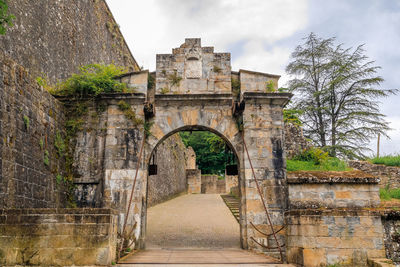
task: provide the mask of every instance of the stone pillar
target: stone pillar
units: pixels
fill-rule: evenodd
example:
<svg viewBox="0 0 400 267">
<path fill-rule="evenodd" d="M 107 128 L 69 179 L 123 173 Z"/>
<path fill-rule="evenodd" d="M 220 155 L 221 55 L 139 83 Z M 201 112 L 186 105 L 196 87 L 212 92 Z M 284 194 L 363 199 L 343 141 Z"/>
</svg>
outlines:
<svg viewBox="0 0 400 267">
<path fill-rule="evenodd" d="M 247 92 L 242 96 L 246 104 L 243 116 L 243 131 L 244 137 L 256 176 L 259 183 L 267 205 L 274 229 L 280 229 L 284 222 L 284 211 L 288 208 L 287 197 L 286 163 L 283 151 L 283 116 L 282 109 L 292 95 L 288 94 Z M 272 247 L 276 247 L 277 245 L 273 237 L 266 238 L 257 232 L 250 224 L 251 222 L 264 231 L 270 233 L 271 231 L 260 197 L 257 191 L 256 185 L 246 152 L 244 151 L 245 196 L 246 200 L 246 216 L 248 248 L 256 250 L 265 250 L 251 239 L 251 236 L 260 243 Z M 284 244 L 285 240 L 284 232 L 277 234 L 280 245 Z M 279 251 L 275 249 L 266 252 L 272 256 L 279 257 Z"/>
<path fill-rule="evenodd" d="M 188 194 L 200 194 L 201 192 L 201 170 L 197 169 L 188 169 L 187 168 L 186 173 L 188 188 Z"/>
</svg>

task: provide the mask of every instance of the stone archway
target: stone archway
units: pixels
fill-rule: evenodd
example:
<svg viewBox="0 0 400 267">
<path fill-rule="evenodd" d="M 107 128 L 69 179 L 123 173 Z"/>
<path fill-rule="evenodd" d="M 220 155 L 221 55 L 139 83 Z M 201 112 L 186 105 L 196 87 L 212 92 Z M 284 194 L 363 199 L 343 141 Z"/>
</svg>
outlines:
<svg viewBox="0 0 400 267">
<path fill-rule="evenodd" d="M 211 116 L 211 112 L 206 115 L 194 116 L 191 120 L 181 122 L 186 125 L 175 129 L 171 127 L 169 122 L 173 121 L 166 111 L 167 115 L 162 117 L 158 120 L 158 124 L 166 128 L 160 129 L 155 128 L 155 135 L 157 131 L 160 136 L 152 135 L 149 139 L 146 148 L 146 166 L 149 166 L 151 158 L 157 147 L 165 140 L 172 135 L 181 131 L 208 131 L 217 135 L 223 139 L 228 147 L 232 150 L 237 161 L 239 173 L 238 174 L 240 202 L 245 204 L 245 197 L 244 182 L 242 178 L 241 167 L 240 169 L 243 154 L 237 152 L 242 150 L 241 143 L 236 141 L 241 134 L 238 130 L 234 121 L 232 121 L 232 117 L 226 117 L 225 119 L 221 119 L 222 124 L 227 124 L 229 127 L 221 126 L 216 129 L 230 129 L 225 131 L 225 135 L 221 133 L 214 128 L 210 128 L 210 125 L 214 125 L 213 123 L 218 117 Z M 242 248 L 247 248 L 246 229 L 245 224 L 241 223 L 246 221 L 245 216 L 246 216 L 245 205 L 240 205 L 239 214 L 240 212 L 240 243 Z M 144 248 L 146 247 L 147 213 L 147 206 L 144 205 L 141 220 L 141 231 L 139 247 Z M 181 118 L 189 118 L 180 111 L 173 111 L 171 110 L 174 117 Z M 204 124 L 209 124 L 209 126 L 204 126 Z M 184 111 L 187 112 L 192 113 L 192 111 Z M 166 121 L 161 122 L 164 118 Z M 149 176 L 147 174 L 147 182 Z M 166 132 L 166 134 L 160 134 Z M 181 123 L 176 124 L 180 125 Z"/>
<path fill-rule="evenodd" d="M 146 215 L 146 198 L 147 166 L 153 149 L 163 140 L 173 133 L 183 129 L 207 129 L 222 136 L 236 153 L 239 160 L 242 196 L 241 227 L 241 239 L 243 248 L 266 251 L 256 242 L 276 248 L 276 241 L 261 235 L 252 227 L 250 223 L 268 232 L 267 218 L 258 194 L 250 165 L 243 148 L 243 139 L 246 142 L 253 165 L 254 171 L 264 193 L 266 202 L 271 215 L 273 227 L 277 229 L 284 225 L 284 214 L 288 206 L 285 157 L 283 149 L 283 108 L 292 96 L 288 93 L 266 92 L 266 88 L 272 84 L 277 92 L 278 75 L 241 70 L 236 72 L 231 71 L 230 53 L 214 53 L 213 47 L 202 47 L 199 39 L 187 39 L 180 47 L 173 49 L 172 54 L 157 55 L 157 63 L 156 72 L 150 74 L 146 71 L 131 73 L 119 78 L 129 86 L 136 88 L 137 93 L 130 95 L 125 94 L 102 97 L 108 104 L 106 119 L 106 135 L 104 143 L 104 206 L 116 208 L 119 213 L 119 231 L 124 220 L 130 191 L 137 164 L 139 159 L 138 181 L 135 187 L 133 201 L 128 222 L 140 247 L 144 246 L 143 219 Z M 152 125 L 150 129 L 151 134 L 145 141 L 144 160 L 138 158 L 140 145 L 145 137 L 143 129 L 137 129 L 118 108 L 119 101 L 126 101 L 137 116 L 146 121 L 147 126 Z M 149 76 L 155 77 L 155 85 L 148 88 Z M 278 235 L 280 244 L 284 244 L 285 238 L 283 233 Z M 280 254 L 275 250 L 269 250 L 270 255 Z"/>
</svg>

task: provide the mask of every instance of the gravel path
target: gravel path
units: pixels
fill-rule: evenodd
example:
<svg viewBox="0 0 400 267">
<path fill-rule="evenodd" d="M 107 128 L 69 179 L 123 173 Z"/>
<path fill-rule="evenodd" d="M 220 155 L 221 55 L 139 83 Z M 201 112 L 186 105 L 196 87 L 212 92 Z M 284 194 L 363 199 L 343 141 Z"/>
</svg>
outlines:
<svg viewBox="0 0 400 267">
<path fill-rule="evenodd" d="M 240 248 L 240 233 L 239 225 L 219 195 L 213 194 L 191 194 L 178 197 L 155 206 L 148 209 L 147 218 L 146 248 L 205 248 L 209 249 L 222 248 Z"/>
</svg>

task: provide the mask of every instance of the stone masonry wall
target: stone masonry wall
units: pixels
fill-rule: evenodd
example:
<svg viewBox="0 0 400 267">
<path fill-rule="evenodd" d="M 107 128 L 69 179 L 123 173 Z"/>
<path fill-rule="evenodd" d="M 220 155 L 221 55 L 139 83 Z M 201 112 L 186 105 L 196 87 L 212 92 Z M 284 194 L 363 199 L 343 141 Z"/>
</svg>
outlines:
<svg viewBox="0 0 400 267">
<path fill-rule="evenodd" d="M 395 208 L 390 208 L 382 211 L 382 223 L 384 227 L 384 231 L 385 235 L 384 243 L 386 251 L 386 257 L 392 259 L 394 263 L 400 264 L 400 212 Z"/>
<path fill-rule="evenodd" d="M 186 173 L 188 188 L 188 194 L 200 194 L 201 192 L 201 170 L 197 169 L 188 169 L 187 168 Z"/>
<path fill-rule="evenodd" d="M 306 172 L 301 171 L 297 172 L 288 172 L 289 196 L 289 203 L 290 209 L 325 208 L 352 208 L 375 207 L 380 204 L 379 191 L 378 183 L 379 179 L 359 171 L 354 171 L 346 173 L 328 172 Z"/>
<path fill-rule="evenodd" d="M 289 159 L 299 154 L 304 150 L 311 147 L 311 143 L 307 141 L 307 140 L 303 135 L 303 131 L 301 127 L 289 123 L 285 123 L 284 131 L 285 137 L 284 146 L 286 155 Z"/>
<path fill-rule="evenodd" d="M 64 136 L 63 128 L 64 118 L 62 105 L 48 93 L 41 88 L 22 66 L 18 64 L 0 50 L 0 208 L 22 208 L 57 207 L 65 205 L 65 196 L 62 181 L 56 182 L 56 175 L 63 175 L 64 160 L 59 150 L 55 146 L 56 135 Z"/>
<path fill-rule="evenodd" d="M 111 209 L 11 209 L 7 210 L 0 210 L 0 266 L 28 266 L 32 265 L 43 266 L 110 266 L 113 261 L 115 261 L 117 240 L 117 218 Z"/>
<path fill-rule="evenodd" d="M 304 172 L 288 172 L 289 198 L 289 211 L 286 212 L 287 256 L 289 263 L 294 263 L 300 266 L 315 267 L 337 264 L 341 266 L 367 266 L 367 259 L 385 257 L 384 234 L 380 213 L 375 210 L 380 204 L 378 183 L 379 179 L 360 171 L 342 172 Z"/>
<path fill-rule="evenodd" d="M 385 253 L 383 241 L 383 229 L 380 214 L 365 210 L 328 210 L 304 209 L 302 210 L 292 210 L 286 213 L 287 231 L 287 256 L 289 263 L 294 263 L 300 266 L 313 267 L 317 267 L 336 264 L 342 266 L 358 266 L 362 267 L 367 266 L 367 262 L 368 258 L 380 258 L 385 257 Z"/>
<path fill-rule="evenodd" d="M 76 72 L 80 66 L 95 63 L 114 64 L 126 67 L 134 72 L 140 69 L 132 55 L 113 17 L 104 0 L 62 0 L 58 1 L 48 0 L 35 1 L 29 0 L 8 0 L 10 12 L 15 15 L 14 26 L 7 30 L 7 34 L 0 37 L 0 44 L 1 50 L 27 69 L 33 77 L 44 75 L 53 83 L 68 78 L 71 74 Z"/>
<path fill-rule="evenodd" d="M 187 191 L 187 189 L 185 155 L 186 149 L 179 135 L 177 134 L 171 136 L 161 143 L 157 148 L 156 163 L 158 167 L 158 174 L 149 176 L 148 179 L 148 184 L 147 203 L 148 207 L 155 205 Z"/>
<path fill-rule="evenodd" d="M 373 164 L 367 161 L 348 161 L 349 167 L 357 169 L 375 176 L 380 177 L 381 180 L 379 184 L 381 188 L 387 187 L 392 188 L 400 188 L 400 167 L 392 166 L 387 166 L 379 164 Z"/>
</svg>

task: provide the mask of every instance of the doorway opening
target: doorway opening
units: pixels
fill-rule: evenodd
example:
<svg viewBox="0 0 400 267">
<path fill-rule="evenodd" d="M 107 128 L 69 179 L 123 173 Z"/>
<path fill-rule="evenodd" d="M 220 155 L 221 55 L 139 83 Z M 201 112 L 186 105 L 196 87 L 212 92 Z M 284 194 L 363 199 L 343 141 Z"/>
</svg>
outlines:
<svg viewBox="0 0 400 267">
<path fill-rule="evenodd" d="M 221 135 L 208 131 L 177 131 L 161 141 L 153 150 L 149 160 L 147 186 L 147 205 L 145 235 L 145 249 L 241 249 L 240 226 L 240 199 L 241 195 L 239 183 L 240 177 L 239 161 L 234 148 Z"/>
</svg>

